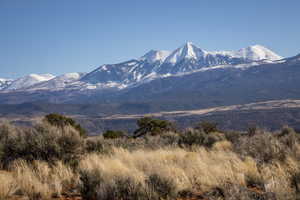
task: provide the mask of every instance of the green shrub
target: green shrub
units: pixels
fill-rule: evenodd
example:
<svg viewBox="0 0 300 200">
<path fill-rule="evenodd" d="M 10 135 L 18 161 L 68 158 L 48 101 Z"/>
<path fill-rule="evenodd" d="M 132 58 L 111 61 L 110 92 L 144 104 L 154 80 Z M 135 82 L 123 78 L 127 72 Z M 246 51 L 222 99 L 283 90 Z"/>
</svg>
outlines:
<svg viewBox="0 0 300 200">
<path fill-rule="evenodd" d="M 257 134 L 259 132 L 259 128 L 258 130 L 257 126 L 250 126 L 252 127 L 248 127 L 247 133 L 249 136 L 253 136 Z"/>
<path fill-rule="evenodd" d="M 288 126 L 284 126 L 284 128 L 283 126 L 279 134 L 277 135 L 280 137 L 286 136 L 287 135 L 296 134 L 295 130 L 292 128 Z"/>
<path fill-rule="evenodd" d="M 240 137 L 244 135 L 243 134 L 239 132 L 235 131 L 225 131 L 224 133 L 226 140 L 230 141 L 233 145 L 234 144 L 238 142 Z"/>
<path fill-rule="evenodd" d="M 71 127 L 67 126 L 63 128 L 59 128 L 51 126 L 47 124 L 42 124 L 32 128 L 18 128 L 14 127 L 9 129 L 5 126 L 0 126 L 0 136 L 1 134 L 0 146 L 2 150 L 0 161 L 6 168 L 13 160 L 22 159 L 30 162 L 36 160 L 46 161 L 50 163 L 53 163 L 58 160 L 61 160 L 65 162 L 75 164 L 76 161 L 82 153 L 82 147 L 83 141 L 78 132 L 78 131 Z"/>
<path fill-rule="evenodd" d="M 161 135 L 156 139 L 157 141 L 156 143 L 155 141 L 157 147 L 159 148 L 163 148 L 169 146 L 178 146 L 178 144 L 180 137 L 178 133 L 174 132 L 167 132 Z"/>
<path fill-rule="evenodd" d="M 291 186 L 295 188 L 297 194 L 300 198 L 300 172 L 297 172 L 291 175 Z"/>
<path fill-rule="evenodd" d="M 94 200 L 92 199 L 97 199 L 97 193 L 101 183 L 102 184 L 103 184 L 103 180 L 101 175 L 99 171 L 97 170 L 87 171 L 89 170 L 82 170 L 79 172 L 80 176 L 80 182 L 81 180 L 79 187 L 81 195 L 83 199 L 89 199 Z"/>
<path fill-rule="evenodd" d="M 183 147 L 188 146 L 188 147 L 196 145 L 208 147 L 212 147 L 213 144 L 219 141 L 225 140 L 225 138 L 224 134 L 216 132 L 208 134 L 207 133 L 202 131 L 203 130 L 195 129 L 191 129 L 180 135 L 179 144 L 179 145 Z"/>
<path fill-rule="evenodd" d="M 134 137 L 139 137 L 147 134 L 154 135 L 159 135 L 165 132 L 172 131 L 176 130 L 175 129 L 174 125 L 170 122 L 166 120 L 154 119 L 149 117 L 145 117 L 143 118 L 142 118 L 137 121 L 138 128 L 134 133 Z"/>
<path fill-rule="evenodd" d="M 85 129 L 81 127 L 81 125 L 75 122 L 75 120 L 69 117 L 66 117 L 66 116 L 54 113 L 46 115 L 44 119 L 49 123 L 54 126 L 61 127 L 61 128 L 67 126 L 71 126 L 75 128 L 80 134 L 82 136 L 86 136 L 86 134 L 87 134 Z"/>
<path fill-rule="evenodd" d="M 236 147 L 234 148 L 236 152 L 243 156 L 250 156 L 254 158 L 258 163 L 269 163 L 273 161 L 283 161 L 289 153 L 291 148 L 287 146 L 282 143 L 274 134 L 270 133 L 264 133 L 260 134 L 257 134 L 251 137 L 246 136 L 242 137 L 239 138 L 239 142 L 233 145 Z"/>
<path fill-rule="evenodd" d="M 178 195 L 178 190 L 175 183 L 174 184 L 173 180 L 160 176 L 156 174 L 151 174 L 147 180 L 146 179 L 147 186 L 150 190 L 150 192 L 152 195 L 152 199 L 158 199 L 156 200 L 163 199 L 175 199 Z"/>
<path fill-rule="evenodd" d="M 101 199 L 110 200 L 113 198 L 117 199 L 130 200 L 146 200 L 151 199 L 146 192 L 145 187 L 139 182 L 137 182 L 130 177 L 117 177 L 114 183 L 113 187 L 109 187 L 110 191 L 107 191 L 111 194 L 113 194 L 114 195 L 108 198 L 98 198 Z"/>
<path fill-rule="evenodd" d="M 85 141 L 85 149 L 86 153 L 95 153 L 108 154 L 112 152 L 112 147 L 115 146 L 114 143 L 110 143 L 108 139 L 104 139 L 103 137 L 90 137 L 92 138 L 87 138 Z"/>
<path fill-rule="evenodd" d="M 80 191 L 83 199 L 94 199 L 109 200 L 113 199 L 134 200 L 149 200 L 145 188 L 142 184 L 135 181 L 129 177 L 114 177 L 114 180 L 108 180 L 103 177 L 99 170 L 95 169 L 90 171 L 86 170 L 80 171 L 80 178 L 81 182 L 80 187 Z"/>
<path fill-rule="evenodd" d="M 104 134 L 103 132 L 103 137 L 107 139 L 112 139 L 121 138 L 125 137 L 126 134 L 122 131 L 107 130 Z"/>
<path fill-rule="evenodd" d="M 207 134 L 215 132 L 219 132 L 219 130 L 217 128 L 217 123 L 205 121 L 202 121 L 204 122 L 201 122 L 197 125 L 196 125 L 195 129 L 203 130 L 202 131 Z"/>
</svg>

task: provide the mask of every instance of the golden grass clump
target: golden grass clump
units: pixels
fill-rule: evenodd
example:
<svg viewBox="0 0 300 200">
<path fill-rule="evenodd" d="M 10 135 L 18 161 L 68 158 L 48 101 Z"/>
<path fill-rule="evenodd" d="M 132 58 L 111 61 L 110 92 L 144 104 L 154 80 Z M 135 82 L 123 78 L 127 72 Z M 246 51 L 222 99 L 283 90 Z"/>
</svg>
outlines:
<svg viewBox="0 0 300 200">
<path fill-rule="evenodd" d="M 13 176 L 9 173 L 4 171 L 0 171 L 0 200 L 4 200 L 7 199 L 15 193 L 17 189 L 17 186 Z"/>
<path fill-rule="evenodd" d="M 31 199 L 50 199 L 55 196 L 60 196 L 62 193 L 64 188 L 68 187 L 71 184 L 75 177 L 71 169 L 64 165 L 60 162 L 56 163 L 54 166 L 50 167 L 46 162 L 36 161 L 34 163 L 30 164 L 22 160 L 20 160 L 13 163 L 12 167 L 12 173 L 15 178 L 16 183 L 18 188 L 23 193 Z"/>
<path fill-rule="evenodd" d="M 296 199 L 295 196 L 296 195 L 294 190 L 291 186 L 290 180 L 290 175 L 282 165 L 283 164 L 277 163 L 273 163 L 275 164 L 269 164 L 263 167 L 261 173 L 264 180 L 265 186 L 265 190 L 268 192 L 274 193 L 277 199 L 282 200 L 289 200 Z"/>
<path fill-rule="evenodd" d="M 163 149 L 151 151 L 139 150 L 131 152 L 123 149 L 114 149 L 114 154 L 105 156 L 93 154 L 88 156 L 80 162 L 80 168 L 83 170 L 93 171 L 95 170 L 102 174 L 103 179 L 102 182 L 107 184 L 116 177 L 130 177 L 134 180 L 142 185 L 146 183 L 148 178 L 152 175 L 157 175 L 173 182 L 176 187 L 176 192 L 185 190 L 194 191 L 208 191 L 223 184 L 232 183 L 242 185 L 246 185 L 247 177 L 258 177 L 259 175 L 255 162 L 250 157 L 243 161 L 234 152 L 220 151 L 209 151 L 203 148 L 199 148 L 196 152 L 191 152 L 178 148 L 176 149 Z"/>
</svg>

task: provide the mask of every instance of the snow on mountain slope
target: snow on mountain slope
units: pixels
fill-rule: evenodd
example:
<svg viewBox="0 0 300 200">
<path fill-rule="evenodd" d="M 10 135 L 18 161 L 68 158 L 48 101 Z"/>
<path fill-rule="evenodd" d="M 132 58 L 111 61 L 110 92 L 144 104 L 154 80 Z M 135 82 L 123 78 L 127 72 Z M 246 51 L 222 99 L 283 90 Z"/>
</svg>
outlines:
<svg viewBox="0 0 300 200">
<path fill-rule="evenodd" d="M 141 56 L 140 60 L 148 61 L 147 62 L 152 64 L 153 63 L 158 62 L 162 63 L 170 54 L 170 52 L 169 51 L 161 50 L 162 51 L 151 50 L 142 57 Z"/>
<path fill-rule="evenodd" d="M 170 63 L 174 64 L 181 61 L 181 60 L 186 59 L 193 59 L 198 60 L 199 58 L 204 56 L 206 52 L 197 47 L 190 42 L 187 42 L 185 45 L 179 48 L 174 51 L 166 58 L 165 63 Z"/>
<path fill-rule="evenodd" d="M 24 89 L 38 83 L 42 82 L 47 81 L 56 77 L 51 74 L 30 74 L 30 75 L 22 77 L 11 82 L 4 90 L 8 91 L 11 90 L 15 90 Z"/>
<path fill-rule="evenodd" d="M 11 82 L 14 80 L 10 79 L 6 79 L 0 78 L 0 90 L 4 89 L 6 87 L 11 84 Z"/>
<path fill-rule="evenodd" d="M 49 80 L 40 82 L 31 86 L 26 88 L 26 89 L 31 90 L 58 90 L 62 89 L 66 87 L 70 84 L 80 79 L 86 73 L 67 73 L 53 78 Z"/>
<path fill-rule="evenodd" d="M 272 51 L 263 46 L 259 45 L 254 45 L 249 47 L 241 49 L 238 51 L 233 53 L 233 57 L 236 57 L 243 58 L 255 61 L 260 60 L 279 60 L 283 58 Z"/>
<path fill-rule="evenodd" d="M 238 58 L 247 60 L 252 61 L 265 60 L 269 60 L 273 61 L 282 59 L 282 57 L 265 47 L 260 45 L 256 45 L 250 46 L 246 48 L 243 48 L 237 51 L 217 51 L 213 52 L 203 50 L 196 46 L 190 42 L 189 42 L 180 48 L 179 48 L 174 51 L 166 58 L 165 63 L 170 63 L 175 64 L 179 62 L 184 59 L 190 59 L 199 60 L 204 59 L 208 57 L 225 56 L 225 57 Z"/>
<path fill-rule="evenodd" d="M 117 64 L 107 64 L 102 66 L 82 77 L 80 80 L 84 84 L 77 84 L 82 85 L 88 84 L 90 88 L 105 88 L 109 87 L 124 88 L 146 82 L 158 78 L 162 78 L 175 75 L 187 73 L 191 73 L 200 69 L 204 68 L 224 65 L 225 66 L 231 66 L 245 64 L 250 67 L 252 62 L 260 61 L 265 62 L 272 62 L 275 60 L 281 59 L 281 57 L 265 47 L 258 45 L 251 46 L 237 51 L 222 51 L 212 52 L 204 50 L 189 42 L 171 52 L 165 51 L 158 51 L 152 50 L 150 51 L 140 58 L 131 60 Z"/>
<path fill-rule="evenodd" d="M 225 68 L 237 66 L 242 69 L 257 65 L 253 62 L 265 63 L 274 62 L 282 58 L 278 55 L 265 47 L 260 45 L 256 45 L 241 49 L 237 51 L 207 51 L 200 48 L 188 41 L 187 43 L 171 52 L 167 51 L 161 51 L 151 50 L 142 57 L 116 64 L 106 64 L 99 67 L 93 71 L 87 74 L 71 73 L 56 77 L 50 74 L 42 75 L 33 74 L 16 80 L 10 84 L 6 84 L 1 91 L 22 90 L 55 90 L 70 89 L 74 90 L 99 89 L 108 89 L 113 88 L 118 89 L 122 89 L 135 86 L 158 78 L 162 78 L 196 72 L 195 71 L 219 68 Z"/>
</svg>

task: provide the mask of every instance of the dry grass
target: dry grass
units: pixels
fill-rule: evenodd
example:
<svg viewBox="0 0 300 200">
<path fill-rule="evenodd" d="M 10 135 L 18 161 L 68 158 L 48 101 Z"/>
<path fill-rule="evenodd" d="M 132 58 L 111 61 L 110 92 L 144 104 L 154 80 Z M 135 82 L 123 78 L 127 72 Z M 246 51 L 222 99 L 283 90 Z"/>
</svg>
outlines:
<svg viewBox="0 0 300 200">
<path fill-rule="evenodd" d="M 209 151 L 203 148 L 199 148 L 196 152 L 191 152 L 178 148 L 176 149 L 164 149 L 149 151 L 140 150 L 131 152 L 123 149 L 114 149 L 113 155 L 107 156 L 92 154 L 81 161 L 80 166 L 82 170 L 93 172 L 98 171 L 98 173 L 102 175 L 102 181 L 106 184 L 115 184 L 111 182 L 118 177 L 124 178 L 129 177 L 137 183 L 144 186 L 151 175 L 157 175 L 171 181 L 174 183 L 176 192 L 185 191 L 198 191 L 207 192 L 214 188 L 231 183 L 246 186 L 248 177 L 252 177 L 255 178 L 260 176 L 256 167 L 256 164 L 253 159 L 249 158 L 242 160 L 233 152 L 217 150 Z"/>
<path fill-rule="evenodd" d="M 220 142 L 215 144 L 211 150 L 201 147 L 190 151 L 183 149 L 175 148 L 152 150 L 140 150 L 130 151 L 120 148 L 114 148 L 112 154 L 90 154 L 80 161 L 78 170 L 80 171 L 81 181 L 79 181 L 79 174 L 75 173 L 68 167 L 60 162 L 50 167 L 46 162 L 36 161 L 32 164 L 22 161 L 17 161 L 12 165 L 10 173 L 0 174 L 0 180 L 4 179 L 7 184 L 0 184 L 0 191 L 1 199 L 4 199 L 13 194 L 17 188 L 30 199 L 50 199 L 74 188 L 86 188 L 81 192 L 86 199 L 101 199 L 106 200 L 118 197 L 119 199 L 158 199 L 162 196 L 172 199 L 184 192 L 209 194 L 217 188 L 221 188 L 226 194 L 223 199 L 235 198 L 239 195 L 248 195 L 247 191 L 242 188 L 254 187 L 265 193 L 271 193 L 275 195 L 277 199 L 296 199 L 296 192 L 291 185 L 291 180 L 293 176 L 299 173 L 299 163 L 295 158 L 289 157 L 283 162 L 279 161 L 260 165 L 251 157 L 241 158 L 231 150 L 232 146 L 227 142 Z M 159 188 L 163 188 L 162 192 Z M 125 194 L 128 198 L 124 198 Z M 164 194 L 165 191 L 169 192 Z"/>
<path fill-rule="evenodd" d="M 10 173 L 2 171 L 0 171 L 0 200 L 4 200 L 7 199 L 15 193 L 17 188 L 16 183 L 13 177 Z"/>
<path fill-rule="evenodd" d="M 235 191 L 235 198 L 241 198 L 237 194 L 248 196 L 244 199 L 252 199 L 251 195 L 255 195 L 252 189 L 262 195 L 270 195 L 275 198 L 280 200 L 289 199 L 295 199 L 298 191 L 292 184 L 293 177 L 300 173 L 299 161 L 297 158 L 287 154 L 284 160 L 278 159 L 268 163 L 261 164 L 261 161 L 248 156 L 242 157 L 233 151 L 233 147 L 231 143 L 227 141 L 216 142 L 211 149 L 200 147 L 194 148 L 193 151 L 177 148 L 173 148 L 154 150 L 147 150 L 143 149 L 132 151 L 125 150 L 121 148 L 115 148 L 112 154 L 107 155 L 91 154 L 80 162 L 80 169 L 92 173 L 97 173 L 101 175 L 101 180 L 102 184 L 100 188 L 95 188 L 96 196 L 102 198 L 101 193 L 97 193 L 97 190 L 101 191 L 104 188 L 112 188 L 116 183 L 114 180 L 130 178 L 137 185 L 144 187 L 145 193 L 149 196 L 156 196 L 155 191 L 149 189 L 148 181 L 150 176 L 157 175 L 165 180 L 170 180 L 169 184 L 174 184 L 173 191 L 178 194 L 184 191 L 208 193 L 216 188 L 223 188 L 224 194 L 228 189 L 224 199 L 229 199 L 233 198 L 231 193 Z M 296 143 L 295 149 L 299 149 Z M 154 194 L 149 194 L 150 190 Z M 251 189 L 249 193 L 247 188 Z"/>
<path fill-rule="evenodd" d="M 223 133 L 204 133 L 199 130 L 190 130 L 185 133 L 166 133 L 161 136 L 147 136 L 143 138 L 124 138 L 109 140 L 100 137 L 84 139 L 74 129 L 67 127 L 60 129 L 45 124 L 31 130 L 27 129 L 22 130 L 8 125 L 0 126 L 0 166 L 7 171 L 0 172 L 0 200 L 8 199 L 17 194 L 32 200 L 46 199 L 80 193 L 84 199 L 119 200 L 144 200 L 175 199 L 181 197 L 198 194 L 207 199 L 267 199 L 290 200 L 299 198 L 300 190 L 300 136 L 289 128 L 274 134 L 261 131 L 256 134 L 249 136 L 241 134 L 237 136 Z"/>
<path fill-rule="evenodd" d="M 15 162 L 12 166 L 12 173 L 15 178 L 16 184 L 19 190 L 31 199 L 50 199 L 55 196 L 60 196 L 65 189 L 73 184 L 75 184 L 71 182 L 77 179 L 70 168 L 64 165 L 60 162 L 56 163 L 54 166 L 50 167 L 47 163 L 39 161 L 35 161 L 33 164 L 29 164 L 22 160 Z"/>
</svg>

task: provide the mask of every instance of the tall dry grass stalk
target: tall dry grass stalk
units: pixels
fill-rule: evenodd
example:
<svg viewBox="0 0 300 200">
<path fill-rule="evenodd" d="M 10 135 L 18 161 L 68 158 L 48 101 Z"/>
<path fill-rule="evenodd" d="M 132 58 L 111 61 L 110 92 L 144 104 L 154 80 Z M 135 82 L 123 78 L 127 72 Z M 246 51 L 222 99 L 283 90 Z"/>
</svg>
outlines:
<svg viewBox="0 0 300 200">
<path fill-rule="evenodd" d="M 276 162 L 271 164 L 267 164 L 263 166 L 261 170 L 261 174 L 265 184 L 265 188 L 267 192 L 271 192 L 275 194 L 276 194 L 277 199 L 281 200 L 296 199 L 296 192 L 293 188 L 292 185 L 292 181 L 293 177 L 300 173 L 300 167 L 298 162 L 294 159 L 290 157 L 286 157 L 288 158 L 283 162 Z"/>
<path fill-rule="evenodd" d="M 2 171 L 0 171 L 0 200 L 5 200 L 7 199 L 15 193 L 17 189 L 17 186 L 15 181 L 13 177 L 10 173 Z"/>
<path fill-rule="evenodd" d="M 242 185 L 246 185 L 246 177 L 253 176 L 258 177 L 259 175 L 255 162 L 249 158 L 243 161 L 235 154 L 233 152 L 216 150 L 212 151 L 208 151 L 203 148 L 199 148 L 196 152 L 191 152 L 179 148 L 175 149 L 163 149 L 151 151 L 139 150 L 131 152 L 123 149 L 114 149 L 113 155 L 109 156 L 97 155 L 95 154 L 87 156 L 80 164 L 80 168 L 83 170 L 96 170 L 103 175 L 104 181 L 108 183 L 116 177 L 120 176 L 125 177 L 129 176 L 144 186 L 146 178 L 154 174 L 172 180 L 175 184 L 178 190 L 188 190 L 207 191 L 215 187 L 228 183 L 232 183 Z"/>
<path fill-rule="evenodd" d="M 50 167 L 47 163 L 39 161 L 35 161 L 32 165 L 22 160 L 20 160 L 15 162 L 12 166 L 12 173 L 15 178 L 16 183 L 21 192 L 23 193 L 31 199 L 50 199 L 54 196 L 60 196 L 64 189 L 68 187 L 73 184 L 76 179 L 71 169 L 60 162 L 56 163 L 54 166 Z"/>
</svg>

